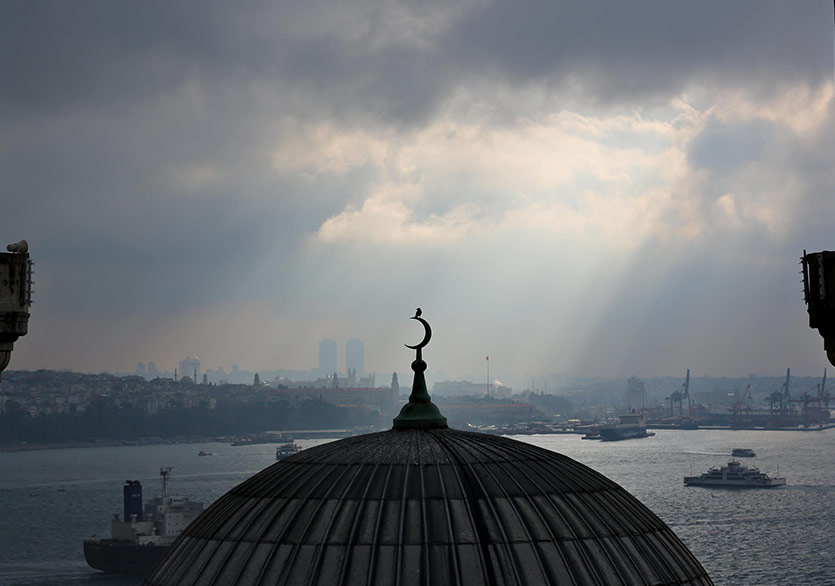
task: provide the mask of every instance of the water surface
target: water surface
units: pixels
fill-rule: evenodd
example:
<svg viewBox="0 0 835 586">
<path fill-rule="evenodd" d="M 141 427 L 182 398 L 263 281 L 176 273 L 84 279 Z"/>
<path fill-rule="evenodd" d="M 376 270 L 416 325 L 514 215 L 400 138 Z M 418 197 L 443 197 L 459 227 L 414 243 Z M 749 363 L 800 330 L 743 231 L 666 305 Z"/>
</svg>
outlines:
<svg viewBox="0 0 835 586">
<path fill-rule="evenodd" d="M 582 441 L 578 435 L 521 436 L 514 438 L 548 448 L 576 459 L 618 482 L 668 523 L 704 565 L 717 585 L 759 584 L 835 584 L 830 555 L 835 536 L 835 470 L 831 464 L 835 446 L 835 429 L 820 432 L 660 430 L 655 437 L 617 442 Z M 92 536 L 108 537 L 111 514 L 121 511 L 121 493 L 124 480 L 142 480 L 146 498 L 159 491 L 159 466 L 173 466 L 171 490 L 208 504 L 236 485 L 274 462 L 275 445 L 233 446 L 216 443 L 86 448 L 0 453 L 0 586 L 136 586 L 142 579 L 102 575 L 85 565 L 81 541 Z M 743 463 L 786 477 L 789 486 L 763 490 L 726 490 L 683 486 L 682 478 L 727 462 L 732 447 L 753 447 L 758 456 Z M 322 440 L 299 440 L 303 448 L 319 444 Z M 201 449 L 215 455 L 199 457 Z"/>
</svg>

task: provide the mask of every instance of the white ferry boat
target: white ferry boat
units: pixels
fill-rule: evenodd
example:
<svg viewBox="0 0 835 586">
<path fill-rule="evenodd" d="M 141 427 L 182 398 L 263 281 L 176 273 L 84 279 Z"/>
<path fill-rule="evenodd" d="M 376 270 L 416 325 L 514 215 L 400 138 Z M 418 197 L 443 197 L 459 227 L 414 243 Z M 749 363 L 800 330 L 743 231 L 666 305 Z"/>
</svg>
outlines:
<svg viewBox="0 0 835 586">
<path fill-rule="evenodd" d="M 734 448 L 732 451 L 732 457 L 755 457 L 756 453 L 752 449 L 748 448 Z"/>
<path fill-rule="evenodd" d="M 289 456 L 298 453 L 303 449 L 299 445 L 292 441 L 289 442 L 281 445 L 276 448 L 276 460 L 281 460 Z"/>
<path fill-rule="evenodd" d="M 746 467 L 735 461 L 731 461 L 726 466 L 709 468 L 709 471 L 698 476 L 684 477 L 684 484 L 691 486 L 721 487 L 734 488 L 768 488 L 785 485 L 787 479 L 778 477 L 772 478 L 755 467 Z"/>
</svg>

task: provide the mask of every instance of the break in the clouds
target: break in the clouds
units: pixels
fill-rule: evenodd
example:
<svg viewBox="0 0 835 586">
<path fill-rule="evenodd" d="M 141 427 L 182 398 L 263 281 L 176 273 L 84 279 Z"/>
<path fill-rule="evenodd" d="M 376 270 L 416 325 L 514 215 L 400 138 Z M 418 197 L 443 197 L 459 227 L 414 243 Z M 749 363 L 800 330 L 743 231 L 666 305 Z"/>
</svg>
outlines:
<svg viewBox="0 0 835 586">
<path fill-rule="evenodd" d="M 816 371 L 824 362 L 815 333 L 806 329 L 795 264 L 803 249 L 831 248 L 833 124 L 833 8 L 825 2 L 637 3 L 357 2 L 50 3 L 23 2 L 7 4 L 0 29 L 0 166 L 4 183 L 0 232 L 6 240 L 29 239 L 38 272 L 30 334 L 19 342 L 11 367 L 131 370 L 139 359 L 170 366 L 187 354 L 198 354 L 208 367 L 238 363 L 252 369 L 311 367 L 320 337 L 365 339 L 370 369 L 388 373 L 409 364 L 399 345 L 413 333 L 402 320 L 419 304 L 433 323 L 432 366 L 452 375 L 479 372 L 488 352 L 500 373 L 669 374 L 686 370 L 714 375 L 780 371 L 785 366 Z"/>
</svg>

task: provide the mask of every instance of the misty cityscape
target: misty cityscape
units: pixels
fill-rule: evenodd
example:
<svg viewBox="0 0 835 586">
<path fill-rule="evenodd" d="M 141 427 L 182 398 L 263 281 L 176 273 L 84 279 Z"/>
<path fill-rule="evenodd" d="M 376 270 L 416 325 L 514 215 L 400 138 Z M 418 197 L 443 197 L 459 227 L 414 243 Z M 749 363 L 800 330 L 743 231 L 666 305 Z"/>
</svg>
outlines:
<svg viewBox="0 0 835 586">
<path fill-rule="evenodd" d="M 393 0 L 117 3 L 88 0 L 54 3 L 14 0 L 4 5 L 0 78 L 0 458 L 0 583 L 4 586 L 194 586 L 245 585 L 796 584 L 834 584 L 828 553 L 835 534 L 835 421 L 830 408 L 835 362 L 835 172 L 835 4 L 821 0 L 708 2 L 413 2 Z"/>
</svg>

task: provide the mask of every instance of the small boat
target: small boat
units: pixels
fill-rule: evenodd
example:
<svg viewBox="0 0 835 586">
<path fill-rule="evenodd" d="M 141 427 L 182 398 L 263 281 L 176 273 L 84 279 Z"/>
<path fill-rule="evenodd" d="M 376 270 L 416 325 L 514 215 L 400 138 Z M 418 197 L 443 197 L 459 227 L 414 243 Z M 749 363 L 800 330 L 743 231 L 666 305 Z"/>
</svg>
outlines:
<svg viewBox="0 0 835 586">
<path fill-rule="evenodd" d="M 706 473 L 692 477 L 684 477 L 684 484 L 690 486 L 722 487 L 731 488 L 768 488 L 785 485 L 787 479 L 778 477 L 772 478 L 755 467 L 747 467 L 735 461 L 730 461 L 726 466 L 710 468 Z"/>
<path fill-rule="evenodd" d="M 210 456 L 215 455 L 212 453 L 201 450 L 200 452 L 199 450 L 198 456 Z"/>
<path fill-rule="evenodd" d="M 287 457 L 297 453 L 303 449 L 293 441 L 291 441 L 276 447 L 276 460 L 281 460 Z"/>
<path fill-rule="evenodd" d="M 734 448 L 732 451 L 732 457 L 755 457 L 756 453 L 752 449 L 746 448 Z"/>
</svg>

